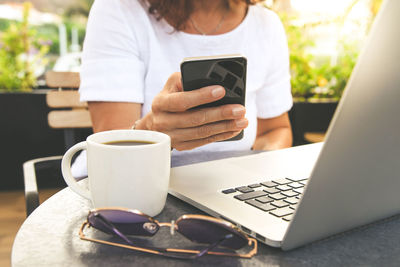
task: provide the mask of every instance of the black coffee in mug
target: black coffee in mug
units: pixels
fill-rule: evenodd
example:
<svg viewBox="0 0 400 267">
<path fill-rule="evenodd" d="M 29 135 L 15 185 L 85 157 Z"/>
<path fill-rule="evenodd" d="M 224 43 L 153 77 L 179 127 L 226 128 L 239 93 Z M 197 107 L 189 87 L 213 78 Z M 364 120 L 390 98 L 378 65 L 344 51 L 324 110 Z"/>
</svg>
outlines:
<svg viewBox="0 0 400 267">
<path fill-rule="evenodd" d="M 134 146 L 141 145 L 154 144 L 155 142 L 146 141 L 128 140 L 119 140 L 117 141 L 113 141 L 104 143 L 102 143 L 107 145 L 124 146 Z"/>
</svg>

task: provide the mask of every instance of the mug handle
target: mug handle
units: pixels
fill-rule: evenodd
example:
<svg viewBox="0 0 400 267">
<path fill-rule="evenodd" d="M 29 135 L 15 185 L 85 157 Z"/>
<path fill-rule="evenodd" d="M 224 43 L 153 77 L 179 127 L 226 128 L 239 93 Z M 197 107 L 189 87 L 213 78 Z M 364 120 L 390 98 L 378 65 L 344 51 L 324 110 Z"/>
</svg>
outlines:
<svg viewBox="0 0 400 267">
<path fill-rule="evenodd" d="M 81 196 L 87 199 L 91 200 L 91 195 L 89 190 L 79 185 L 75 179 L 72 175 L 71 170 L 71 163 L 73 155 L 77 153 L 78 151 L 85 150 L 87 147 L 86 141 L 82 141 L 82 142 L 76 144 L 69 149 L 67 151 L 64 155 L 62 159 L 61 165 L 61 169 L 63 177 L 68 186 L 76 193 Z"/>
</svg>

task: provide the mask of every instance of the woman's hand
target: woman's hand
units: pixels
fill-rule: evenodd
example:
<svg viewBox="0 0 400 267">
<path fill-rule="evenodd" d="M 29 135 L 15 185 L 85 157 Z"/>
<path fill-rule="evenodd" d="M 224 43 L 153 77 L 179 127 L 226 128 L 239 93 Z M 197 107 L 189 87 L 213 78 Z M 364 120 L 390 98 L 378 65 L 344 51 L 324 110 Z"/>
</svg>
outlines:
<svg viewBox="0 0 400 267">
<path fill-rule="evenodd" d="M 136 129 L 144 129 L 157 131 L 165 133 L 171 137 L 172 147 L 178 150 L 189 150 L 206 144 L 231 138 L 235 136 L 249 124 L 245 116 L 245 109 L 242 105 L 234 104 L 198 109 L 190 109 L 199 105 L 213 102 L 222 98 L 225 94 L 225 89 L 220 86 L 210 86 L 187 92 L 183 91 L 180 73 L 175 73 L 170 76 L 163 89 L 154 99 L 152 103 L 152 110 L 141 119 L 136 125 Z"/>
</svg>

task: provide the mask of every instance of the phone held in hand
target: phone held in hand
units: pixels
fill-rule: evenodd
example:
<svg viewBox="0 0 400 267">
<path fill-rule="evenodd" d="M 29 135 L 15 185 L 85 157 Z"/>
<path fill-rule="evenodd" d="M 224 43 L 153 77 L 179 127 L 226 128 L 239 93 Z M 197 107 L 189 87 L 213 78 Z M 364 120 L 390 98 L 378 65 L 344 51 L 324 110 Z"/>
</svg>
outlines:
<svg viewBox="0 0 400 267">
<path fill-rule="evenodd" d="M 232 55 L 227 55 L 204 57 L 196 57 L 184 58 L 184 59 L 180 66 L 181 70 L 183 89 L 185 91 L 189 91 L 212 85 L 220 85 L 225 88 L 226 93 L 223 98 L 214 102 L 194 107 L 196 108 L 211 107 L 229 104 L 238 104 L 245 105 L 246 79 L 247 59 L 241 55 L 236 54 Z M 243 138 L 243 130 L 240 134 L 226 141 L 239 140 Z"/>
</svg>

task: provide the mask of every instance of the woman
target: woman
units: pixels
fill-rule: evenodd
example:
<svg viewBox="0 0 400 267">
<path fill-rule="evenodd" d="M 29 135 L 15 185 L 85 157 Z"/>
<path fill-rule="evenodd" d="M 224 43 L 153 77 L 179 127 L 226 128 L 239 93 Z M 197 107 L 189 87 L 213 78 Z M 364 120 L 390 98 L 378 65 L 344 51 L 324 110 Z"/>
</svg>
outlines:
<svg viewBox="0 0 400 267">
<path fill-rule="evenodd" d="M 177 150 L 207 150 L 212 151 L 235 150 L 272 150 L 291 146 L 292 140 L 290 124 L 287 112 L 291 107 L 290 81 L 288 51 L 284 30 L 278 16 L 271 11 L 248 0 L 96 0 L 90 13 L 83 52 L 80 91 L 82 101 L 88 101 L 90 111 L 95 132 L 114 129 L 143 129 L 164 132 L 171 137 L 173 148 Z M 240 105 L 227 105 L 211 108 L 191 109 L 191 107 L 214 101 L 223 97 L 225 92 L 221 86 L 211 86 L 188 92 L 183 92 L 179 70 L 180 63 L 184 57 L 222 55 L 224 54 L 241 54 L 247 58 L 246 108 Z M 215 142 L 231 138 L 244 129 L 244 138 L 239 141 Z"/>
</svg>

